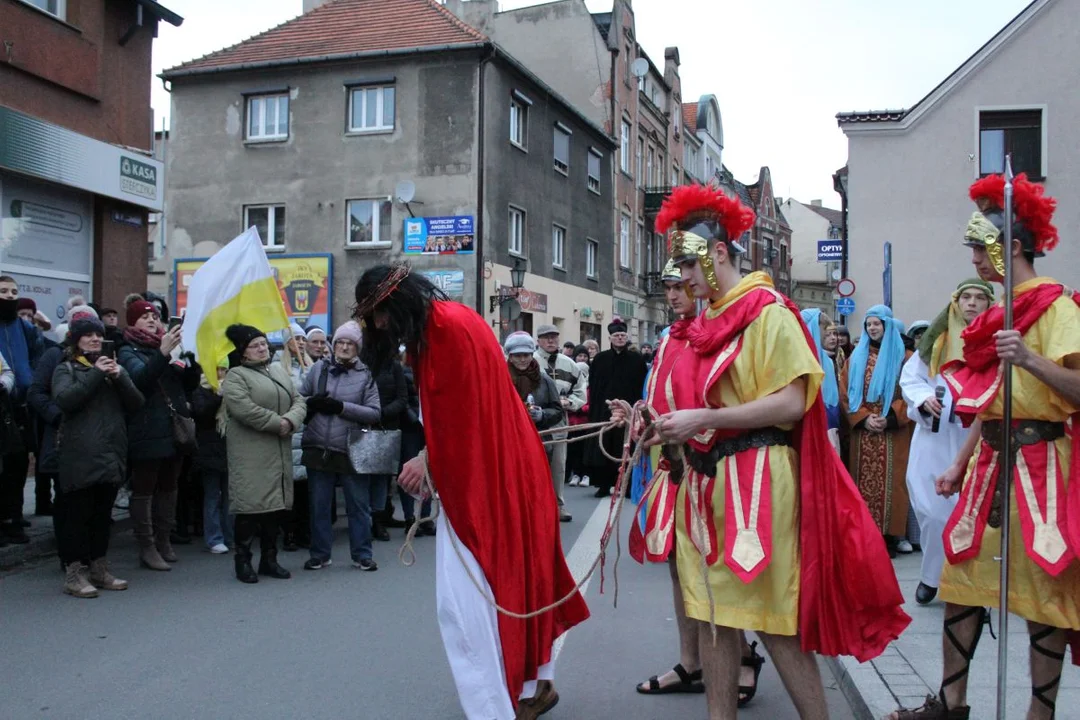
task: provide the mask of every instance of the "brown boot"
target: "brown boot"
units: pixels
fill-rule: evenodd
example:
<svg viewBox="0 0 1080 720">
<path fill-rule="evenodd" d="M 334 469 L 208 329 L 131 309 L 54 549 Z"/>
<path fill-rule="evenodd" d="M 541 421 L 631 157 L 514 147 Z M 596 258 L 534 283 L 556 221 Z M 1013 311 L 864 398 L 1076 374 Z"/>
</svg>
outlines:
<svg viewBox="0 0 1080 720">
<path fill-rule="evenodd" d="M 177 490 L 166 492 L 156 492 L 153 498 L 153 524 L 155 545 L 162 558 L 169 563 L 176 563 L 178 559 L 171 545 L 170 535 L 175 525 L 175 515 L 177 499 Z"/>
<path fill-rule="evenodd" d="M 64 593 L 80 598 L 94 598 L 98 596 L 98 591 L 90 582 L 86 574 L 87 568 L 80 562 L 76 561 L 67 565 L 65 569 L 65 576 Z"/>
<path fill-rule="evenodd" d="M 533 698 L 520 700 L 516 711 L 515 720 L 535 720 L 553 709 L 559 703 L 559 697 L 551 681 L 542 680 L 537 683 L 537 691 Z"/>
<path fill-rule="evenodd" d="M 165 561 L 154 546 L 153 529 L 151 518 L 152 495 L 133 495 L 130 498 L 129 512 L 133 522 L 133 531 L 140 549 L 139 555 L 140 563 L 147 568 L 159 571 L 168 571 L 172 569 Z"/>
<path fill-rule="evenodd" d="M 122 591 L 127 589 L 128 585 L 126 580 L 119 579 L 112 575 L 107 560 L 103 557 L 91 561 L 89 578 L 92 585 L 98 589 L 114 591 Z"/>
</svg>

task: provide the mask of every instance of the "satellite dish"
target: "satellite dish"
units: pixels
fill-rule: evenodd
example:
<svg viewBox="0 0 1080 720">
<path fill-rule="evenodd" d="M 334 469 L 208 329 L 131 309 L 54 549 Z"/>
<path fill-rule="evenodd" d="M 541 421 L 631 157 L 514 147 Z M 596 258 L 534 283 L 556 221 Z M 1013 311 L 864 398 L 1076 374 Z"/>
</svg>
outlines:
<svg viewBox="0 0 1080 720">
<path fill-rule="evenodd" d="M 649 62 L 644 58 L 638 58 L 631 64 L 631 72 L 635 77 L 640 78 L 647 74 L 649 67 Z"/>
<path fill-rule="evenodd" d="M 403 203 L 409 203 L 415 198 L 415 183 L 409 180 L 405 180 L 397 183 L 395 190 L 395 194 L 398 200 Z"/>
</svg>

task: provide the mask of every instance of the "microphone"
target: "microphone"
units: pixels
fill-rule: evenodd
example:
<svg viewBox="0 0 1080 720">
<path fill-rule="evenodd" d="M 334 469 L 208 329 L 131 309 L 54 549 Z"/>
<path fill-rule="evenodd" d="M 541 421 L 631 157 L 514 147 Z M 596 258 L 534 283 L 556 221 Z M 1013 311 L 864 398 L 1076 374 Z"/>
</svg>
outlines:
<svg viewBox="0 0 1080 720">
<path fill-rule="evenodd" d="M 940 404 L 944 400 L 946 392 L 946 387 L 940 385 L 935 388 L 935 397 Z M 940 415 L 933 419 L 932 426 L 932 433 L 938 433 L 939 431 L 941 418 Z"/>
</svg>

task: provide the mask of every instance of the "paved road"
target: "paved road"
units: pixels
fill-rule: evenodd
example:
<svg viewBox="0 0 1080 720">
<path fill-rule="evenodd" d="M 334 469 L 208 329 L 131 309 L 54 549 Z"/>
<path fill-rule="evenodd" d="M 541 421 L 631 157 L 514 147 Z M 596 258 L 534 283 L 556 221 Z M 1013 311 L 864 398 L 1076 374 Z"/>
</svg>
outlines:
<svg viewBox="0 0 1080 720">
<path fill-rule="evenodd" d="M 61 594 L 61 580 L 55 558 L 0 575 L 0 719 L 51 718 L 260 718 L 351 718 L 389 720 L 411 717 L 457 720 L 463 718 L 442 649 L 434 612 L 433 539 L 420 539 L 417 565 L 406 569 L 395 558 L 402 531 L 394 531 L 394 542 L 376 547 L 381 570 L 370 575 L 350 568 L 343 523 L 338 524 L 333 568 L 315 572 L 302 572 L 303 553 L 283 554 L 283 564 L 295 572 L 292 581 L 264 580 L 252 587 L 233 580 L 231 556 L 212 556 L 194 545 L 179 549 L 180 561 L 169 574 L 137 569 L 131 535 L 116 538 L 111 555 L 116 573 L 132 582 L 130 590 L 79 601 Z M 706 718 L 703 696 L 642 697 L 633 692 L 634 683 L 673 664 L 677 647 L 667 571 L 661 566 L 640 567 L 625 555 L 619 565 L 619 608 L 614 609 L 611 559 L 603 596 L 597 576 L 586 590 L 594 618 L 568 634 L 558 656 L 557 683 L 563 702 L 548 716 L 554 720 Z M 591 490 L 567 488 L 568 503 L 577 518 L 563 529 L 572 568 L 586 567 L 595 555 L 601 521 Z M 740 717 L 786 720 L 797 716 L 771 664 L 765 665 L 759 697 Z M 833 718 L 853 717 L 831 677 L 825 675 Z"/>
</svg>

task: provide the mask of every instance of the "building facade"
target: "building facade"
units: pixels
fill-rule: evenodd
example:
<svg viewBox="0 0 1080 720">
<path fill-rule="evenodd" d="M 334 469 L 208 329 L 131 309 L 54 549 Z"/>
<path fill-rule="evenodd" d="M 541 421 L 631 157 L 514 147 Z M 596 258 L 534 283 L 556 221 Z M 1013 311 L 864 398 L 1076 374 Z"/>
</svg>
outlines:
<svg viewBox="0 0 1080 720">
<path fill-rule="evenodd" d="M 842 222 L 841 211 L 824 207 L 821 200 L 813 200 L 807 204 L 788 197 L 780 204 L 781 212 L 791 228 L 791 267 L 792 299 L 802 308 L 816 307 L 833 317 L 836 313 L 833 291 L 839 278 L 841 264 L 839 260 L 824 262 L 818 260 L 818 241 L 832 241 L 833 245 L 839 246 L 841 242 Z"/>
<path fill-rule="evenodd" d="M 976 209 L 968 196 L 968 186 L 982 175 L 1002 171 L 1005 151 L 1013 153 L 1013 169 L 1045 184 L 1047 193 L 1060 199 L 1054 222 L 1062 231 L 1062 244 L 1045 259 L 1036 262 L 1037 269 L 1073 286 L 1080 282 L 1080 258 L 1069 230 L 1080 226 L 1080 146 L 1076 144 L 1074 129 L 1080 121 L 1080 98 L 1074 89 L 1074 74 L 1063 70 L 1080 64 L 1080 49 L 1072 40 L 1080 30 L 1080 0 L 1036 0 L 931 92 L 909 109 L 840 113 L 837 120 L 848 139 L 848 236 L 849 274 L 856 284 L 856 318 L 859 323 L 867 307 L 883 301 L 884 242 L 891 242 L 893 310 L 904 321 L 934 318 L 960 280 L 972 275 L 971 252 L 961 244 L 966 223 Z M 1047 48 L 1055 48 L 1054 71 L 1047 71 Z"/>
<path fill-rule="evenodd" d="M 315 7 L 300 17 L 249 40 L 162 73 L 171 84 L 173 121 L 168 141 L 167 259 L 207 258 L 248 226 L 257 226 L 269 256 L 330 255 L 332 281 L 327 291 L 333 325 L 346 320 L 356 279 L 375 264 L 405 260 L 440 283 L 450 296 L 478 309 L 499 335 L 549 322 L 562 327 L 568 340 L 604 334 L 595 317 L 610 303 L 613 269 L 600 259 L 612 253 L 612 138 L 499 46 L 430 0 L 345 0 Z M 526 270 L 523 289 L 510 287 L 510 269 L 516 265 Z M 326 52 L 326 37 L 333 38 L 334 53 Z"/>
<path fill-rule="evenodd" d="M 3 0 L 0 9 L 0 127 L 0 272 L 16 277 L 21 295 L 33 298 L 55 325 L 63 321 L 65 301 L 77 293 L 104 305 L 118 307 L 126 293 L 145 289 L 147 272 L 146 241 L 147 212 L 160 210 L 164 195 L 163 165 L 152 157 L 151 51 L 159 20 L 179 26 L 183 19 L 155 2 L 136 0 L 119 1 Z"/>
</svg>

